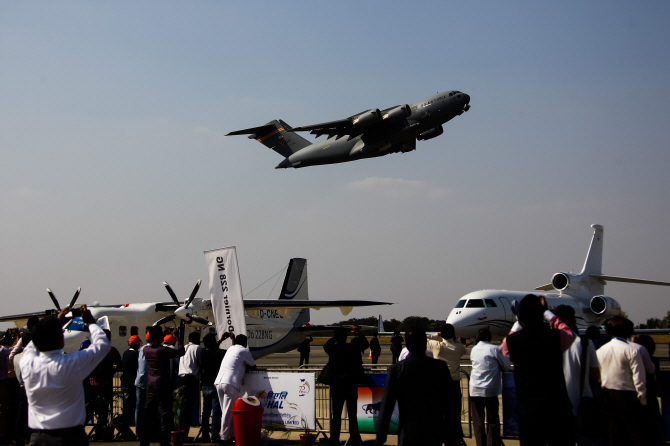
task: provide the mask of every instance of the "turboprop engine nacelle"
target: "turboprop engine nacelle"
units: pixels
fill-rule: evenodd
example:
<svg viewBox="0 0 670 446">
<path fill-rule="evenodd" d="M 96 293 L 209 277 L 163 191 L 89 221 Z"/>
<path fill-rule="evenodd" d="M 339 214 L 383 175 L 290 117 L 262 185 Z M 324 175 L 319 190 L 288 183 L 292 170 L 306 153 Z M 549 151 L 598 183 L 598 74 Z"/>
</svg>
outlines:
<svg viewBox="0 0 670 446">
<path fill-rule="evenodd" d="M 388 111 L 387 113 L 383 115 L 383 120 L 389 122 L 398 121 L 406 118 L 410 116 L 412 112 L 411 111 L 411 107 L 406 104 L 401 106 L 398 106 Z"/>
<path fill-rule="evenodd" d="M 620 304 L 614 299 L 610 297 L 604 296 L 594 296 L 591 300 L 590 305 L 591 311 L 595 314 L 606 317 L 608 318 L 618 314 L 621 310 Z"/>
<path fill-rule="evenodd" d="M 436 127 L 428 130 L 422 133 L 417 136 L 417 140 L 426 140 L 434 138 L 439 136 L 443 133 L 443 129 L 442 125 L 440 125 Z"/>
<path fill-rule="evenodd" d="M 382 120 L 382 115 L 379 109 L 371 109 L 355 117 L 352 121 L 352 125 L 357 128 L 366 127 L 376 123 Z"/>
</svg>

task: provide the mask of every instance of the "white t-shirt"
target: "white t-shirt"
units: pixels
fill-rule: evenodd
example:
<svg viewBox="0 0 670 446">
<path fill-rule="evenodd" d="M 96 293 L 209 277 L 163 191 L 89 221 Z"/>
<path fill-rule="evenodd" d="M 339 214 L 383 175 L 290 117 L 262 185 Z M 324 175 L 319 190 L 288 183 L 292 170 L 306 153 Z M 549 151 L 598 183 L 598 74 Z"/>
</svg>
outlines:
<svg viewBox="0 0 670 446">
<path fill-rule="evenodd" d="M 599 368 L 599 363 L 594 345 L 592 341 L 588 340 L 588 344 L 585 365 L 585 375 L 583 392 L 580 396 L 580 389 L 581 369 L 580 365 L 582 350 L 582 342 L 581 337 L 577 336 L 569 349 L 563 353 L 563 369 L 569 398 L 572 404 L 573 413 L 576 417 L 577 412 L 582 396 L 587 397 L 593 397 L 589 382 L 589 374 L 590 368 Z"/>
<path fill-rule="evenodd" d="M 404 347 L 401 352 L 399 356 L 398 361 L 401 361 L 406 359 L 409 354 L 409 350 L 405 347 Z M 430 350 L 426 350 L 426 356 L 431 357 L 429 358 L 434 358 L 433 354 Z"/>
<path fill-rule="evenodd" d="M 220 369 L 215 381 L 215 385 L 226 384 L 231 385 L 239 390 L 240 388 L 247 364 L 251 366 L 255 366 L 255 362 L 251 354 L 248 349 L 239 345 L 234 345 L 228 348 L 221 364 Z"/>
</svg>

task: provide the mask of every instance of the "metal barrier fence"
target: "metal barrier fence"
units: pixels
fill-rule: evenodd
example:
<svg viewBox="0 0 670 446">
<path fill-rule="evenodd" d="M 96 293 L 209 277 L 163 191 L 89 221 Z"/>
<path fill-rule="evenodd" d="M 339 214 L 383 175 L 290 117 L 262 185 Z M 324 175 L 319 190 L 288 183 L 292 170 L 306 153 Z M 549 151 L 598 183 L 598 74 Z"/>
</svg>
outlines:
<svg viewBox="0 0 670 446">
<path fill-rule="evenodd" d="M 331 411 L 329 386 L 324 384 L 316 383 L 315 396 L 316 400 L 316 430 L 318 434 L 328 434 L 330 430 L 330 417 Z M 464 427 L 464 436 L 472 439 L 472 420 L 469 393 L 470 365 L 462 365 L 460 386 L 462 395 L 461 402 L 461 423 Z M 273 372 L 278 373 L 314 373 L 317 378 L 326 364 L 316 364 L 304 365 L 300 367 L 290 366 L 282 364 L 260 366 L 253 373 Z M 112 418 L 118 417 L 122 414 L 123 396 L 120 380 L 121 373 L 117 372 L 114 377 L 114 394 L 112 404 Z M 364 365 L 365 374 L 386 373 L 390 364 L 380 364 L 376 365 Z M 342 433 L 349 433 L 349 419 L 345 405 L 342 420 Z"/>
</svg>

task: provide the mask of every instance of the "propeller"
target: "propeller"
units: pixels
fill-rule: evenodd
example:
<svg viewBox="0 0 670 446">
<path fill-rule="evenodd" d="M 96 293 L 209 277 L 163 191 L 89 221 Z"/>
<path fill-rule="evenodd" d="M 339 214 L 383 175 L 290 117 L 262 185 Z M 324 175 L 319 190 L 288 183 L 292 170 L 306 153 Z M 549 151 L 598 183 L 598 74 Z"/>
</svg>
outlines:
<svg viewBox="0 0 670 446">
<path fill-rule="evenodd" d="M 209 321 L 200 317 L 194 316 L 186 311 L 193 301 L 199 290 L 202 281 L 200 279 L 196 284 L 187 300 L 185 301 L 182 307 L 175 293 L 167 282 L 162 282 L 174 302 L 180 306 L 174 313 L 173 315 L 165 317 L 153 324 L 158 325 L 174 320 L 176 318 L 181 319 L 181 324 L 194 322 L 206 326 L 214 325 Z"/>
<path fill-rule="evenodd" d="M 58 312 L 60 312 L 61 308 L 57 299 L 55 295 L 50 288 L 47 288 L 47 291 L 52 301 Z M 76 291 L 68 307 L 72 308 L 76 302 L 81 292 L 81 287 L 79 287 Z"/>
<path fill-rule="evenodd" d="M 167 316 L 160 319 L 153 324 L 153 326 L 161 325 L 165 323 L 169 322 L 175 319 L 177 315 L 173 314 L 168 316 Z"/>
<path fill-rule="evenodd" d="M 193 290 L 190 296 L 186 302 L 185 303 L 184 308 L 187 309 L 195 297 L 201 285 L 201 281 L 202 280 L 198 281 Z"/>
<path fill-rule="evenodd" d="M 59 313 L 61 310 L 61 309 L 57 299 L 51 289 L 47 288 L 47 291 L 54 305 L 58 311 Z"/>
</svg>

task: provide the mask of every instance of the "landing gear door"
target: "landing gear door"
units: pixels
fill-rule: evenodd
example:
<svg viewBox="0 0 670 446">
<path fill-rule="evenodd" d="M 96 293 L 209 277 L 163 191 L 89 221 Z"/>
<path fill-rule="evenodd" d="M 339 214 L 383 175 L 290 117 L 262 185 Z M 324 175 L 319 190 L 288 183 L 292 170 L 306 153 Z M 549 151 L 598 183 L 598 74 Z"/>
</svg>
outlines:
<svg viewBox="0 0 670 446">
<path fill-rule="evenodd" d="M 513 313 L 511 304 L 507 298 L 502 296 L 499 298 L 504 311 L 504 318 L 507 323 L 503 324 L 503 328 L 500 329 L 498 334 L 502 336 L 506 336 L 514 323 L 515 317 L 514 313 Z"/>
</svg>

